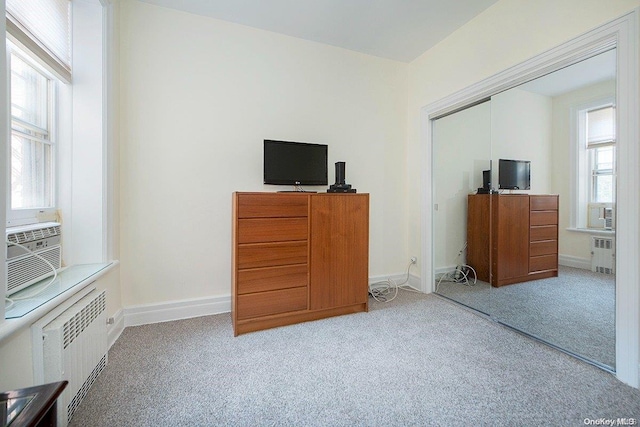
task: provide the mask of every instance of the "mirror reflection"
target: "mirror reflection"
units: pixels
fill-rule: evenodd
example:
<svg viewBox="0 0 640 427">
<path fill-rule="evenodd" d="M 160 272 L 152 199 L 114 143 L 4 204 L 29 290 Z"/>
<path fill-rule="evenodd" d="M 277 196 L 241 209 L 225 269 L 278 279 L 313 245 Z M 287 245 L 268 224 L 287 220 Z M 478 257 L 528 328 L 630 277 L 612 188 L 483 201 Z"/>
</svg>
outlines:
<svg viewBox="0 0 640 427">
<path fill-rule="evenodd" d="M 436 270 L 436 293 L 490 315 L 489 282 L 489 253 L 485 250 L 486 259 L 471 266 L 467 261 L 467 211 L 467 199 L 480 188 L 485 188 L 485 177 L 489 178 L 491 166 L 490 156 L 491 144 L 491 105 L 489 101 L 436 120 L 433 126 L 433 133 L 434 231 L 434 254 Z M 478 242 L 489 244 L 488 230 L 482 230 L 474 235 L 470 244 L 478 246 Z M 489 222 L 489 205 L 481 218 Z"/>
<path fill-rule="evenodd" d="M 488 102 L 437 120 L 434 124 L 434 182 L 436 198 L 434 209 L 434 245 L 437 293 L 485 313 L 496 320 L 611 370 L 615 369 L 615 169 L 615 49 L 494 96 Z M 483 191 L 487 180 L 485 170 L 490 170 L 490 195 Z M 476 124 L 483 119 L 490 123 L 488 128 Z M 479 144 L 489 134 L 490 143 Z"/>
</svg>

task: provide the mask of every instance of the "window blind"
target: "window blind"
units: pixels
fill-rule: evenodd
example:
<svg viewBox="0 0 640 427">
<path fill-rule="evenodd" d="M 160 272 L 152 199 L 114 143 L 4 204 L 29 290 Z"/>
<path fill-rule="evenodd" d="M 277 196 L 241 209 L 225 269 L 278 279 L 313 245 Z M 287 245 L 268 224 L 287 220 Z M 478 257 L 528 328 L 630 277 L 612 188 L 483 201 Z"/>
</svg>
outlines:
<svg viewBox="0 0 640 427">
<path fill-rule="evenodd" d="M 32 52 L 53 72 L 60 78 L 68 83 L 71 83 L 71 15 L 70 0 L 6 0 L 7 34 Z"/>
<path fill-rule="evenodd" d="M 587 146 L 589 147 L 606 144 L 610 144 L 615 142 L 615 129 L 614 108 L 610 106 L 593 110 L 587 112 Z"/>
</svg>

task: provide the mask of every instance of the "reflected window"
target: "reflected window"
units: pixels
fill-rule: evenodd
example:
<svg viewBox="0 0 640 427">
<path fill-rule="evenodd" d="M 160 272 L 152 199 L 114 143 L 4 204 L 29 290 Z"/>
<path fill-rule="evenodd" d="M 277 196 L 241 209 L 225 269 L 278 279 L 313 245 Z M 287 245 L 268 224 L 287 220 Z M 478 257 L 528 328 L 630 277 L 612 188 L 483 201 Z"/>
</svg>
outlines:
<svg viewBox="0 0 640 427">
<path fill-rule="evenodd" d="M 583 173 L 580 174 L 583 180 L 582 187 L 587 190 L 587 197 L 580 204 L 582 209 L 586 209 L 587 228 L 604 229 L 615 229 L 615 207 L 616 146 L 615 127 L 615 108 L 612 104 L 579 111 L 582 120 L 578 120 L 584 127 L 583 131 L 584 140 L 581 145 L 585 151 L 583 158 L 586 164 L 582 167 Z"/>
</svg>

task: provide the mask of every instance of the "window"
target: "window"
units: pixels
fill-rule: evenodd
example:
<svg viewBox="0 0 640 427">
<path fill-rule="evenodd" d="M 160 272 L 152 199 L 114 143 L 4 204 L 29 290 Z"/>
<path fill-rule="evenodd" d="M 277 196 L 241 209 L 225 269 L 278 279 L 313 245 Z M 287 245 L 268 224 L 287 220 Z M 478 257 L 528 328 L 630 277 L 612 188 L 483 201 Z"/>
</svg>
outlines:
<svg viewBox="0 0 640 427">
<path fill-rule="evenodd" d="M 615 191 L 614 189 L 615 183 L 614 166 L 615 146 L 608 146 L 606 147 L 599 147 L 590 149 L 591 167 L 591 203 L 613 203 Z"/>
<path fill-rule="evenodd" d="M 6 0 L 6 15 L 7 35 L 12 41 L 30 52 L 44 67 L 66 83 L 71 83 L 71 2 L 67 0 Z"/>
<path fill-rule="evenodd" d="M 53 173 L 54 154 L 52 132 L 52 81 L 24 57 L 19 56 L 14 49 L 10 53 L 11 109 L 10 202 L 10 210 L 54 208 Z"/>
<path fill-rule="evenodd" d="M 9 62 L 11 131 L 9 165 L 9 181 L 7 225 L 15 225 L 36 222 L 36 212 L 55 208 L 55 139 L 53 129 L 55 115 L 53 98 L 55 81 L 27 55 L 9 43 Z"/>
<path fill-rule="evenodd" d="M 615 187 L 615 130 L 614 109 L 612 105 L 607 107 L 590 110 L 586 114 L 587 138 L 586 145 L 589 159 L 591 180 L 590 203 L 614 203 Z"/>
<path fill-rule="evenodd" d="M 579 174 L 579 186 L 583 191 L 578 203 L 578 208 L 586 214 L 581 216 L 585 219 L 579 226 L 583 228 L 596 229 L 615 229 L 616 159 L 615 118 L 615 108 L 612 104 L 595 106 L 579 111 L 579 121 L 581 140 L 579 157 L 582 161 Z"/>
<path fill-rule="evenodd" d="M 56 191 L 56 122 L 57 118 L 55 97 L 59 82 L 71 83 L 71 2 L 67 0 L 6 0 L 6 21 L 7 73 L 9 81 L 10 115 L 10 130 L 7 203 L 7 225 L 12 226 L 38 222 L 45 218 L 52 219 L 57 202 Z"/>
</svg>

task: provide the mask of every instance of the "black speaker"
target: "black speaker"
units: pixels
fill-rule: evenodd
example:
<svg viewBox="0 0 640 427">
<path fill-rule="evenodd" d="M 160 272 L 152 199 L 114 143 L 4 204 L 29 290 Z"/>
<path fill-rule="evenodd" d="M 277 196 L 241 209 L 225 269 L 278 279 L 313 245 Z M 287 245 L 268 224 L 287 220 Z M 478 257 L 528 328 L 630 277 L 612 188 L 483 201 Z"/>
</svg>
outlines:
<svg viewBox="0 0 640 427">
<path fill-rule="evenodd" d="M 483 173 L 483 188 L 486 190 L 490 190 L 491 188 L 491 170 L 484 170 Z"/>
<path fill-rule="evenodd" d="M 335 171 L 336 185 L 344 185 L 345 183 L 345 169 L 346 163 L 344 162 L 336 162 L 335 165 Z"/>
<path fill-rule="evenodd" d="M 335 162 L 335 169 L 336 183 L 331 185 L 327 192 L 330 193 L 355 193 L 357 189 L 352 189 L 350 184 L 346 184 L 345 179 L 345 162 Z"/>
</svg>

